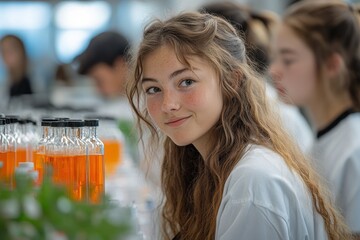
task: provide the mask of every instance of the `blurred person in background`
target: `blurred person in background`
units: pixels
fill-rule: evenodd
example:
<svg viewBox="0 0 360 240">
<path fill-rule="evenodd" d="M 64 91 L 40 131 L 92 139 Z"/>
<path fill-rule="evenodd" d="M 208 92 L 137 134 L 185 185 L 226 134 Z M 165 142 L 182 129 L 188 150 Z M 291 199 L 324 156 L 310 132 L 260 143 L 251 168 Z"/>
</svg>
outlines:
<svg viewBox="0 0 360 240">
<path fill-rule="evenodd" d="M 125 151 L 130 151 L 133 158 L 137 158 L 137 143 L 134 135 L 135 131 L 132 131 L 133 125 L 133 117 L 130 106 L 125 94 L 125 86 L 128 75 L 128 69 L 127 56 L 130 45 L 129 41 L 121 33 L 114 31 L 106 31 L 98 34 L 93 37 L 83 52 L 74 59 L 74 64 L 79 74 L 87 77 L 95 83 L 95 87 L 100 96 L 92 106 L 99 118 L 106 117 L 113 118 L 117 125 L 124 135 L 127 145 Z M 90 96 L 93 98 L 97 96 Z M 138 159 L 133 160 L 138 161 Z"/>
<path fill-rule="evenodd" d="M 31 82 L 28 72 L 28 58 L 25 46 L 22 40 L 18 36 L 14 35 L 4 35 L 0 40 L 0 51 L 7 74 L 8 78 L 8 96 L 11 98 L 19 96 L 33 93 Z"/>
<path fill-rule="evenodd" d="M 274 99 L 279 108 L 280 115 L 285 126 L 289 132 L 304 152 L 309 152 L 313 140 L 313 134 L 306 120 L 297 107 L 284 103 L 278 97 L 275 89 L 270 82 L 269 79 L 268 69 L 270 61 L 270 48 L 274 30 L 279 21 L 279 17 L 275 13 L 267 11 L 256 11 L 247 6 L 232 2 L 215 2 L 204 5 L 200 10 L 200 12 L 205 12 L 224 18 L 232 24 L 239 32 L 245 43 L 249 62 L 253 67 L 261 76 L 266 82 L 267 93 Z"/>
<path fill-rule="evenodd" d="M 120 97 L 124 95 L 124 88 L 128 72 L 128 68 L 126 59 L 127 55 L 127 51 L 130 46 L 126 38 L 119 33 L 111 31 L 107 31 L 99 34 L 92 38 L 84 52 L 77 56 L 75 60 L 78 65 L 78 73 L 82 75 L 86 75 L 93 79 L 95 82 L 97 89 L 104 98 L 110 99 Z"/>
<path fill-rule="evenodd" d="M 316 139 L 311 151 L 315 166 L 328 184 L 336 204 L 340 209 L 348 225 L 356 237 L 360 240 L 360 113 L 360 28 L 358 18 L 358 14 L 351 5 L 341 1 L 314 2 L 310 1 L 304 1 L 293 5 L 285 12 L 274 43 L 275 55 L 271 68 L 276 87 L 282 99 L 290 104 L 303 107 L 310 120 L 312 126 L 316 131 Z"/>
<path fill-rule="evenodd" d="M 112 31 L 105 31 L 93 37 L 84 51 L 74 59 L 74 64 L 79 74 L 87 77 L 95 83 L 95 87 L 101 98 L 97 99 L 99 101 L 92 106 L 96 108 L 97 113 L 114 117 L 118 119 L 123 119 L 132 120 L 133 118 L 128 102 L 125 96 L 125 85 L 127 80 L 128 74 L 127 54 L 130 44 L 124 36 L 118 32 Z"/>
</svg>

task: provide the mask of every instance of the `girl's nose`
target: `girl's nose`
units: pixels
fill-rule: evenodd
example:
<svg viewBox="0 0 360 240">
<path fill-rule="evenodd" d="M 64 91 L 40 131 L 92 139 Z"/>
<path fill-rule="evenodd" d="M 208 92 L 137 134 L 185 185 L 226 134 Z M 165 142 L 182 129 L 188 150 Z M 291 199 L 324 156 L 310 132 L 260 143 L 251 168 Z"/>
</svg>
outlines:
<svg viewBox="0 0 360 240">
<path fill-rule="evenodd" d="M 177 101 L 177 96 L 175 93 L 171 92 L 164 92 L 163 99 L 162 107 L 162 111 L 167 112 L 172 112 L 177 110 L 180 108 L 180 104 L 178 100 Z"/>
<path fill-rule="evenodd" d="M 272 81 L 276 82 L 281 80 L 281 75 L 282 77 L 281 71 L 278 66 L 278 63 L 277 65 L 275 61 L 274 63 L 271 63 L 269 67 L 269 73 L 271 77 Z"/>
</svg>

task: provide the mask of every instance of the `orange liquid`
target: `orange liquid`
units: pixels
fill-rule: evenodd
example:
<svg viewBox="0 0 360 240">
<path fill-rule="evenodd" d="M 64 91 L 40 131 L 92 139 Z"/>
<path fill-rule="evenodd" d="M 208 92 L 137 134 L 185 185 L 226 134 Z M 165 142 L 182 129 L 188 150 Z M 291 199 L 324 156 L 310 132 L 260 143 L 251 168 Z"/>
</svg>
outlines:
<svg viewBox="0 0 360 240">
<path fill-rule="evenodd" d="M 14 151 L 8 151 L 7 154 L 7 160 L 9 164 L 8 172 L 11 176 L 10 177 L 10 182 L 12 189 L 14 186 L 14 174 L 16 166 L 16 152 Z"/>
<path fill-rule="evenodd" d="M 89 155 L 89 198 L 92 203 L 100 203 L 105 191 L 104 182 L 104 177 L 105 179 L 104 172 L 104 157 L 101 155 Z"/>
<path fill-rule="evenodd" d="M 19 148 L 17 149 L 16 150 L 16 166 L 20 165 L 19 164 L 19 162 L 24 162 L 28 161 L 27 158 L 27 152 L 26 148 Z"/>
<path fill-rule="evenodd" d="M 49 163 L 50 167 L 52 167 L 52 177 L 53 181 L 57 184 L 64 185 L 67 187 L 69 194 L 74 200 L 87 200 L 86 170 L 86 155 L 74 156 L 55 155 L 47 156 L 45 161 Z"/>
<path fill-rule="evenodd" d="M 27 155 L 28 153 L 27 157 L 27 161 L 34 162 L 35 153 L 36 149 L 31 146 L 29 146 L 27 150 Z"/>
<path fill-rule="evenodd" d="M 14 173 L 15 165 L 15 152 L 0 152 L 0 160 L 1 164 L 0 171 L 0 181 L 6 185 L 7 186 L 12 187 L 13 173 Z"/>
<path fill-rule="evenodd" d="M 44 171 L 45 155 L 46 154 L 38 153 L 35 151 L 33 151 L 33 155 L 34 167 L 35 171 L 39 172 L 38 173 L 38 178 L 36 182 L 37 185 L 41 184 L 43 180 Z"/>
<path fill-rule="evenodd" d="M 105 172 L 106 176 L 108 176 L 113 175 L 116 171 L 117 167 L 121 164 L 122 152 L 122 147 L 121 143 L 117 140 L 103 140 L 104 146 L 104 152 L 105 168 Z"/>
</svg>

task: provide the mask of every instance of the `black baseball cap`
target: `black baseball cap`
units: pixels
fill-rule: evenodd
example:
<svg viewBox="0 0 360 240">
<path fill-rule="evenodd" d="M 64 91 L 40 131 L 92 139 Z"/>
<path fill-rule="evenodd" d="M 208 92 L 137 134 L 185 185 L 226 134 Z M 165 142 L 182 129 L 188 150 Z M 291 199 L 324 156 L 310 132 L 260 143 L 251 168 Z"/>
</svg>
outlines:
<svg viewBox="0 0 360 240">
<path fill-rule="evenodd" d="M 99 34 L 93 37 L 90 41 L 84 52 L 79 55 L 75 57 L 74 62 L 78 64 L 78 73 L 83 75 L 88 73 L 91 68 L 95 65 L 99 63 L 104 63 L 110 66 L 112 66 L 118 57 L 126 57 L 128 49 L 130 45 L 127 39 L 119 33 L 114 31 L 107 31 Z"/>
</svg>

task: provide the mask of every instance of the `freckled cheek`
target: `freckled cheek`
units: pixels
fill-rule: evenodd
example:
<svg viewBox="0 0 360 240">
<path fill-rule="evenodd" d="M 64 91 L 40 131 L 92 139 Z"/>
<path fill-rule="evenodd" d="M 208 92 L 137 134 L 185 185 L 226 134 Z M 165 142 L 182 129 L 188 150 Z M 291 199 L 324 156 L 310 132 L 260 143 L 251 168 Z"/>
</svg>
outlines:
<svg viewBox="0 0 360 240">
<path fill-rule="evenodd" d="M 147 100 L 146 104 L 148 113 L 149 113 L 151 118 L 152 118 L 155 122 L 157 118 L 158 119 L 161 113 L 161 103 L 160 105 L 159 101 L 149 100 Z"/>
<path fill-rule="evenodd" d="M 183 99 L 183 103 L 188 107 L 196 108 L 201 106 L 202 104 L 203 106 L 203 102 L 206 101 L 206 96 L 201 94 L 187 94 Z"/>
</svg>

